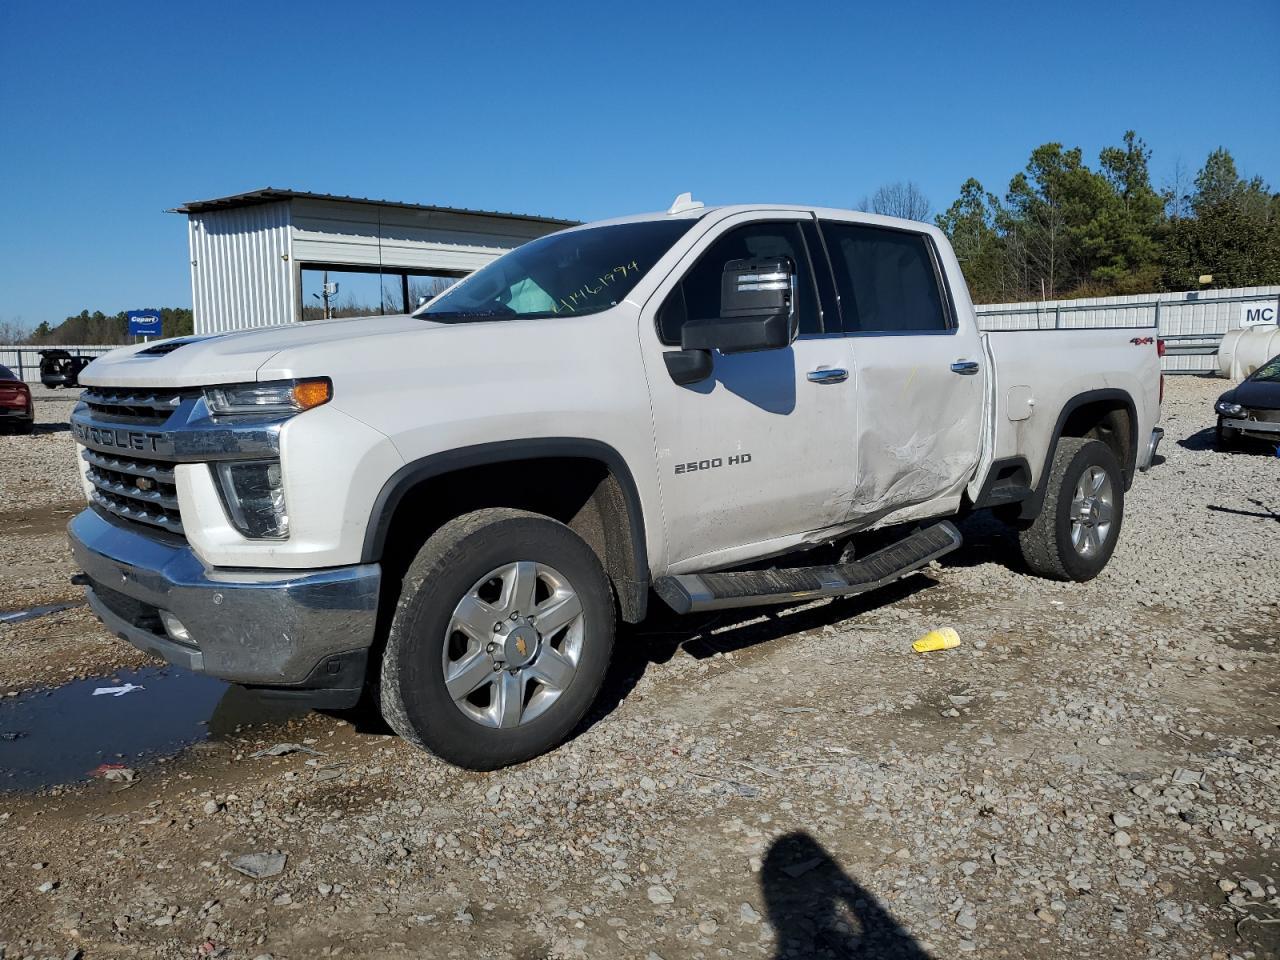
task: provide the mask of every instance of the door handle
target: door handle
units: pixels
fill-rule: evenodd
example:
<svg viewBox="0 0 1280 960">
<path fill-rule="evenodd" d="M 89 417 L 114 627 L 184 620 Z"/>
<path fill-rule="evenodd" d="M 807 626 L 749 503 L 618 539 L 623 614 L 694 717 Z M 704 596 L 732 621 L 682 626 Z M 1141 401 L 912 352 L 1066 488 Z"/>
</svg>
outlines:
<svg viewBox="0 0 1280 960">
<path fill-rule="evenodd" d="M 979 372 L 980 366 L 977 361 L 963 360 L 958 360 L 950 365 L 951 371 L 961 375 L 973 375 Z"/>
<path fill-rule="evenodd" d="M 807 379 L 811 382 L 821 384 L 831 384 L 843 382 L 848 379 L 848 370 L 840 368 L 820 368 L 807 372 Z"/>
</svg>

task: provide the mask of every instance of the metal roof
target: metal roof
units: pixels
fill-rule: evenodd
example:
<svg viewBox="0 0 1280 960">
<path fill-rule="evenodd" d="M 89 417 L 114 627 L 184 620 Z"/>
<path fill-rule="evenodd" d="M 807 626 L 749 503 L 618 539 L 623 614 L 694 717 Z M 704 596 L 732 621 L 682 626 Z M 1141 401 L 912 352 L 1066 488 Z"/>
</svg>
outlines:
<svg viewBox="0 0 1280 960">
<path fill-rule="evenodd" d="M 580 221 L 517 213 L 460 208 L 293 190 L 285 188 L 266 187 L 261 189 L 239 194 L 205 200 L 190 201 L 168 211 L 176 213 L 191 214 L 207 211 L 240 208 L 295 198 L 351 202 L 435 212 L 490 216 L 568 226 L 578 225 Z"/>
</svg>

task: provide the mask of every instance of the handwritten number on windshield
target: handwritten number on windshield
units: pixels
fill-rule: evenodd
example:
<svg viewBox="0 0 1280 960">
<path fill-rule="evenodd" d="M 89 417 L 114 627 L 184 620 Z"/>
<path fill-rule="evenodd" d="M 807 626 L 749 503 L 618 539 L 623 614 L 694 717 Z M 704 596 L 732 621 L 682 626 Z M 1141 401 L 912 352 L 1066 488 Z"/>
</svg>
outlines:
<svg viewBox="0 0 1280 960">
<path fill-rule="evenodd" d="M 590 299 L 598 295 L 617 280 L 624 279 L 632 272 L 639 272 L 638 262 L 634 260 L 629 263 L 616 266 L 606 273 L 597 278 L 594 284 L 590 282 L 585 283 L 575 291 L 561 298 L 554 308 L 554 314 L 560 314 L 573 312 L 590 304 Z"/>
</svg>

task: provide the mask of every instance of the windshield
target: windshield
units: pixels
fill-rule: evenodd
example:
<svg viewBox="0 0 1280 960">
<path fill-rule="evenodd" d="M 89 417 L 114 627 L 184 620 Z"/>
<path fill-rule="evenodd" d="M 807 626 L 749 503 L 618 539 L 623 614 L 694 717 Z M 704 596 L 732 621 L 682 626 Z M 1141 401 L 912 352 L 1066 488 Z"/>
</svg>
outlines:
<svg viewBox="0 0 1280 960">
<path fill-rule="evenodd" d="M 1280 354 L 1270 360 L 1254 372 L 1248 379 L 1257 382 L 1273 382 L 1280 383 Z"/>
<path fill-rule="evenodd" d="M 448 292 L 414 312 L 415 317 L 446 322 L 581 315 L 603 311 L 621 302 L 647 272 L 696 221 L 689 219 L 638 222 L 567 231 L 539 238 L 511 251 L 476 272 Z"/>
</svg>

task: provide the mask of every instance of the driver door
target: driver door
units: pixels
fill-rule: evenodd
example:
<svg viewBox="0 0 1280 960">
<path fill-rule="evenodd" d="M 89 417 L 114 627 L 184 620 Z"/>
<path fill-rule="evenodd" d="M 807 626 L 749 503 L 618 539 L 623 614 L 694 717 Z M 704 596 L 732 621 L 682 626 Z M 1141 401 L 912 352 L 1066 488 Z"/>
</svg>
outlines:
<svg viewBox="0 0 1280 960">
<path fill-rule="evenodd" d="M 734 216 L 707 233 L 648 301 L 640 316 L 640 334 L 651 402 L 670 573 L 707 568 L 786 548 L 845 520 L 853 482 L 856 432 L 850 420 L 856 413 L 849 341 L 841 335 L 834 308 L 820 300 L 799 213 L 778 212 Z M 795 265 L 798 336 L 787 348 L 729 355 L 713 352 L 713 371 L 707 380 L 683 386 L 674 383 L 662 355 L 679 347 L 682 325 L 688 320 L 720 315 L 721 278 L 727 262 L 786 257 Z"/>
</svg>

